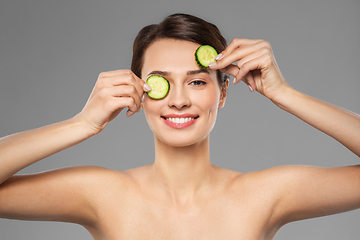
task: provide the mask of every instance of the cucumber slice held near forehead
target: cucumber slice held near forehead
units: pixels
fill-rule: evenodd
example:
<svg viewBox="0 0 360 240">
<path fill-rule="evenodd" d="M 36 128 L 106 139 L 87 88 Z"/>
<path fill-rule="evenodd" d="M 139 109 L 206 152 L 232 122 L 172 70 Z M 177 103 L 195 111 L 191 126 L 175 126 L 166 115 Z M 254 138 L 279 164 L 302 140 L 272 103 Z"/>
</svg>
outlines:
<svg viewBox="0 0 360 240">
<path fill-rule="evenodd" d="M 198 65 L 203 68 L 207 68 L 210 63 L 215 62 L 216 62 L 215 58 L 218 54 L 216 50 L 212 46 L 208 45 L 202 45 L 196 50 L 195 55 L 195 59 Z"/>
<path fill-rule="evenodd" d="M 148 92 L 147 93 L 148 96 L 154 99 L 161 99 L 165 97 L 166 97 L 170 87 L 169 82 L 164 77 L 156 75 L 152 75 L 147 78 L 146 82 L 151 88 L 152 89 Z"/>
</svg>

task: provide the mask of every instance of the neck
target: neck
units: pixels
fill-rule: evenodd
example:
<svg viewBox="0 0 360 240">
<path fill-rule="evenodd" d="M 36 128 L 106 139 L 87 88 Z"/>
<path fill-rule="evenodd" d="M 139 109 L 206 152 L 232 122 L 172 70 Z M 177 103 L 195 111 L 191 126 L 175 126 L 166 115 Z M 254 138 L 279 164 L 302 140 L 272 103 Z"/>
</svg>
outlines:
<svg viewBox="0 0 360 240">
<path fill-rule="evenodd" d="M 203 193 L 211 183 L 214 177 L 215 170 L 213 165 L 210 164 L 209 141 L 209 135 L 205 139 L 193 145 L 182 147 L 175 147 L 165 144 L 155 137 L 155 161 L 152 165 L 152 178 L 155 184 L 156 184 L 162 188 L 167 196 L 177 203 L 184 204 L 191 202 L 196 195 Z"/>
</svg>

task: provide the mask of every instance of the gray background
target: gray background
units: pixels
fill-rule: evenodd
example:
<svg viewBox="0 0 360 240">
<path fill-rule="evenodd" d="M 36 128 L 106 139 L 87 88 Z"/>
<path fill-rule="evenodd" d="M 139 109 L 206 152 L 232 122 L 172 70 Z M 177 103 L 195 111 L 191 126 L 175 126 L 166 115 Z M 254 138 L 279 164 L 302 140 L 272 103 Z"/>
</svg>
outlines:
<svg viewBox="0 0 360 240">
<path fill-rule="evenodd" d="M 259 0 L 246 1 L 166 0 L 145 1 L 135 0 L 90 1 L 62 0 L 0 0 L 0 136 L 35 128 L 72 117 L 82 109 L 100 72 L 130 67 L 132 43 L 138 31 L 145 25 L 158 22 L 171 13 L 182 12 L 196 15 L 216 24 L 229 42 L 233 37 L 262 38 L 271 42 L 278 63 L 289 84 L 299 91 L 356 112 L 360 114 L 360 83 L 359 78 L 360 54 L 360 0 L 275 1 Z M 258 93 L 251 93 L 243 83 L 236 86 L 230 85 L 226 107 L 220 110 L 216 126 L 211 135 L 211 158 L 213 164 L 241 172 L 257 170 L 279 165 L 304 164 L 328 167 L 357 164 L 360 159 L 334 140 L 278 108 Z M 54 155 L 25 169 L 20 173 L 31 173 L 75 165 L 96 165 L 120 170 L 124 170 L 151 163 L 154 157 L 153 138 L 142 111 L 128 119 L 123 112 L 100 134 L 76 146 Z M 279 240 L 292 239 L 360 239 L 360 211 L 356 211 L 288 224 L 282 228 L 275 239 Z M 0 220 L 0 239 L 92 239 L 85 229 L 76 225 L 64 223 Z"/>
</svg>

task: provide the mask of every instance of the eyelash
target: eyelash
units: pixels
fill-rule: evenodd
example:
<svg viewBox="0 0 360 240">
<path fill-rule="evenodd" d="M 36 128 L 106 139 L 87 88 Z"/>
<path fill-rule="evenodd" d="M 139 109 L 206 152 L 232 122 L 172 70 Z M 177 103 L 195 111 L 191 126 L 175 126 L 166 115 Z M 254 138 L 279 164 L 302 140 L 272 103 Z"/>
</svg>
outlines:
<svg viewBox="0 0 360 240">
<path fill-rule="evenodd" d="M 191 83 L 189 83 L 194 85 L 193 83 L 201 83 L 199 85 L 195 85 L 196 86 L 200 86 L 208 84 L 204 81 L 198 80 L 196 80 L 192 82 Z"/>
</svg>

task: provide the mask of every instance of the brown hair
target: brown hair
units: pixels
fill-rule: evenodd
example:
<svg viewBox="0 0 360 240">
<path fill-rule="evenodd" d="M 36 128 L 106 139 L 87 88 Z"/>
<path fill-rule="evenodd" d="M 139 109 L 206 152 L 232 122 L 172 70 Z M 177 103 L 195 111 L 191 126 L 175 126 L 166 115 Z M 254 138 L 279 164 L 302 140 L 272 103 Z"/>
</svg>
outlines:
<svg viewBox="0 0 360 240">
<path fill-rule="evenodd" d="M 146 50 L 151 44 L 157 40 L 167 38 L 182 40 L 186 40 L 192 42 L 202 45 L 206 44 L 214 47 L 219 54 L 221 52 L 226 48 L 227 44 L 226 40 L 221 34 L 219 30 L 215 25 L 197 17 L 186 14 L 178 13 L 166 17 L 161 23 L 149 25 L 143 28 L 138 34 L 134 42 L 133 49 L 133 55 L 131 69 L 140 79 L 141 77 L 141 72 L 143 64 L 143 56 Z M 222 90 L 226 90 L 226 81 L 228 80 L 228 76 L 217 70 L 217 76 L 219 85 Z"/>
</svg>

